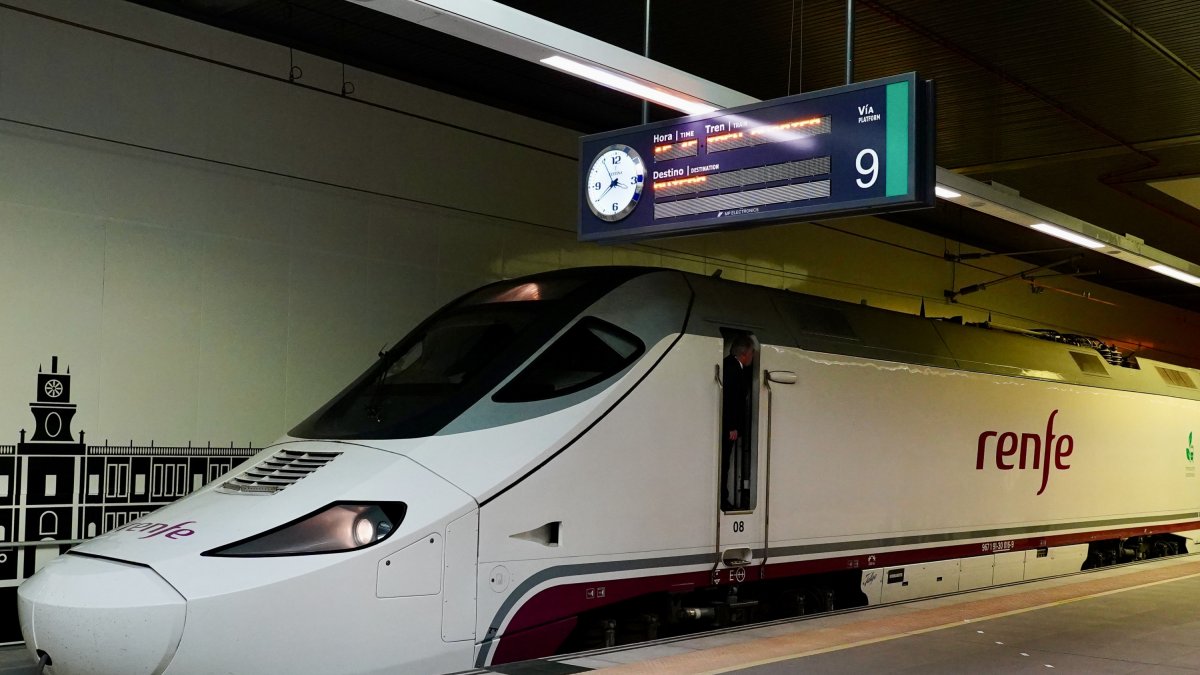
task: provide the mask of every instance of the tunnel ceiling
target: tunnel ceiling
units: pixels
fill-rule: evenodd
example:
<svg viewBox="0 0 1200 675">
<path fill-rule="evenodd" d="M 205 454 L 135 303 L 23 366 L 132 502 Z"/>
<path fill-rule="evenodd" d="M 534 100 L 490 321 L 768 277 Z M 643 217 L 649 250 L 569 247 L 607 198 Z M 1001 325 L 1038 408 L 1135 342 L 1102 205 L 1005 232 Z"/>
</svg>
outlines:
<svg viewBox="0 0 1200 675">
<path fill-rule="evenodd" d="M 914 70 L 937 85 L 937 162 L 942 167 L 1019 190 L 1021 195 L 1119 234 L 1134 234 L 1150 245 L 1200 264 L 1200 181 L 1161 182 L 1200 176 L 1200 3 L 1195 0 L 855 0 L 855 80 L 866 80 Z M 327 57 L 403 80 L 587 133 L 640 124 L 641 102 L 553 71 L 341 0 L 130 0 L 141 4 Z M 844 81 L 845 0 L 757 0 L 753 2 L 651 2 L 649 57 L 762 99 L 839 85 Z M 642 52 L 645 4 L 641 2 L 582 3 L 559 0 L 501 0 L 504 4 L 632 51 Z M 935 210 L 894 218 L 907 225 L 1002 253 L 1057 248 L 1057 240 L 943 203 Z M 1095 282 L 1200 312 L 1200 289 L 1090 253 L 1083 260 L 1054 270 L 1095 272 Z M 1018 256 L 1041 265 L 1063 256 L 1055 253 Z M 654 107 L 651 119 L 667 119 L 677 113 Z"/>
</svg>

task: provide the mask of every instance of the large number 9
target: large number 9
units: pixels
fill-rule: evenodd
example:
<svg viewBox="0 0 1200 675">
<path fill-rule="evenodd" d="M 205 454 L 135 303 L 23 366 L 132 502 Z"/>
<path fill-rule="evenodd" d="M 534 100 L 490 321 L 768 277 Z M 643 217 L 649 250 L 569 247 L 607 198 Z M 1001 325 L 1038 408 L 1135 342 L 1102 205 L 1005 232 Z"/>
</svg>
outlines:
<svg viewBox="0 0 1200 675">
<path fill-rule="evenodd" d="M 856 167 L 860 175 L 870 177 L 864 180 L 863 178 L 856 179 L 856 183 L 859 187 L 864 189 L 869 188 L 874 185 L 878 178 L 879 174 L 879 161 L 877 153 L 873 149 L 867 148 L 859 152 L 856 158 Z M 869 156 L 869 165 L 864 166 L 864 158 Z"/>
</svg>

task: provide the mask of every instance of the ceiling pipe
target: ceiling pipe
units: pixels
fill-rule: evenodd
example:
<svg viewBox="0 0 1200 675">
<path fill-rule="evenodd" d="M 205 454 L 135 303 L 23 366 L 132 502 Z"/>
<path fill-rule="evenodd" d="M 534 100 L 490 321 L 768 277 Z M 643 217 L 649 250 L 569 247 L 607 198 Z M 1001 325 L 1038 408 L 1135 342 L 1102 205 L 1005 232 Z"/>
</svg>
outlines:
<svg viewBox="0 0 1200 675">
<path fill-rule="evenodd" d="M 645 0 L 644 32 L 643 51 L 643 57 L 649 59 L 650 53 L 651 12 L 651 0 Z M 642 124 L 648 123 L 649 119 L 649 101 L 643 98 L 642 103 Z"/>
<path fill-rule="evenodd" d="M 847 0 L 846 9 L 846 17 L 845 21 L 846 29 L 845 76 L 845 84 L 849 85 L 853 83 L 854 45 L 854 0 Z"/>
</svg>

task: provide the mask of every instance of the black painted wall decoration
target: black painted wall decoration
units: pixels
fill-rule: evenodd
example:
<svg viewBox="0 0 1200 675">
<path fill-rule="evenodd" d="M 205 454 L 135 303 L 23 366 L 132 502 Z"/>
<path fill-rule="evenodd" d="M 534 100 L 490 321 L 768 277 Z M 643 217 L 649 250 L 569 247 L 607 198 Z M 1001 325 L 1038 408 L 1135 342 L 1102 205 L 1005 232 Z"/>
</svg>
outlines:
<svg viewBox="0 0 1200 675">
<path fill-rule="evenodd" d="M 102 445 L 87 445 L 81 429 L 77 442 L 71 425 L 78 406 L 71 402 L 71 372 L 59 372 L 59 357 L 54 356 L 48 373 L 38 366 L 37 392 L 29 407 L 35 423 L 31 434 L 21 428 L 17 445 L 0 445 L 0 614 L 9 618 L 0 622 L 0 643 L 21 642 L 16 606 L 16 587 L 48 561 L 79 543 L 137 519 L 198 489 L 245 461 L 260 450 L 253 447 L 169 446 Z"/>
<path fill-rule="evenodd" d="M 71 431 L 71 422 L 76 410 L 76 405 L 70 402 L 70 378 L 69 367 L 66 374 L 58 374 L 58 356 L 53 356 L 52 361 L 51 373 L 43 373 L 39 366 L 37 400 L 29 405 L 36 423 L 32 442 L 74 442 Z"/>
</svg>

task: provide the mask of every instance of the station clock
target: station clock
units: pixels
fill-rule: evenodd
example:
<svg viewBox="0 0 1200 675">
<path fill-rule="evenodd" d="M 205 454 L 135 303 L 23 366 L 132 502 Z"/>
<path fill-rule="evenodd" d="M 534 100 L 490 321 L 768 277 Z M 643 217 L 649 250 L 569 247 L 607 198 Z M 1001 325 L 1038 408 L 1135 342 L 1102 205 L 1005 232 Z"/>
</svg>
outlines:
<svg viewBox="0 0 1200 675">
<path fill-rule="evenodd" d="M 594 157 L 586 174 L 585 199 L 591 212 L 599 219 L 610 222 L 619 221 L 633 212 L 639 202 L 645 178 L 644 164 L 638 152 L 625 144 L 615 144 L 604 148 Z"/>
</svg>

